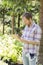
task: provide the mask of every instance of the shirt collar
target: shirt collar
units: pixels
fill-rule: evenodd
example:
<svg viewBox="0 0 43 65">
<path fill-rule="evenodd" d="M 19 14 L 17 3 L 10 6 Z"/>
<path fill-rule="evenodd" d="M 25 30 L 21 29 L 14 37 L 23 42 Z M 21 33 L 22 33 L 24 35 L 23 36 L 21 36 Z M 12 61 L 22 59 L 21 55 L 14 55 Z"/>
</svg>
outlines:
<svg viewBox="0 0 43 65">
<path fill-rule="evenodd" d="M 35 27 L 35 22 L 33 21 L 31 26 L 30 27 L 26 26 L 29 28 L 31 28 Z"/>
</svg>

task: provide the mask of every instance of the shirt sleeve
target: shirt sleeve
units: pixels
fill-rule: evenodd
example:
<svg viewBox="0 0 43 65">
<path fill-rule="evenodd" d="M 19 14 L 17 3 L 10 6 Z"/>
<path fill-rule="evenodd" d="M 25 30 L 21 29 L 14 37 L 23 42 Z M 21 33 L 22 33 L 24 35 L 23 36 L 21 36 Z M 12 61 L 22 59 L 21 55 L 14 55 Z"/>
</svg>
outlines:
<svg viewBox="0 0 43 65">
<path fill-rule="evenodd" d="M 41 38 L 42 31 L 41 28 L 38 28 L 36 31 L 35 35 L 34 33 L 34 39 L 33 40 L 37 42 L 40 42 Z"/>
<path fill-rule="evenodd" d="M 24 38 L 26 33 L 24 32 L 27 30 L 27 26 L 25 26 L 25 29 L 24 27 L 23 32 L 21 36 L 21 39 Z"/>
</svg>

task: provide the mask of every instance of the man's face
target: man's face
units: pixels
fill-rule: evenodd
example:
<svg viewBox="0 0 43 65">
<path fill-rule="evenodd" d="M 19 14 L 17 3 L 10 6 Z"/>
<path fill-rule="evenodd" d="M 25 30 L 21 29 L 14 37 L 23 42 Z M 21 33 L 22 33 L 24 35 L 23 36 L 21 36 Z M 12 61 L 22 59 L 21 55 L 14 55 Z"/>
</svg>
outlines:
<svg viewBox="0 0 43 65">
<path fill-rule="evenodd" d="M 25 17 L 23 17 L 24 24 L 30 26 L 30 18 L 29 20 Z"/>
</svg>

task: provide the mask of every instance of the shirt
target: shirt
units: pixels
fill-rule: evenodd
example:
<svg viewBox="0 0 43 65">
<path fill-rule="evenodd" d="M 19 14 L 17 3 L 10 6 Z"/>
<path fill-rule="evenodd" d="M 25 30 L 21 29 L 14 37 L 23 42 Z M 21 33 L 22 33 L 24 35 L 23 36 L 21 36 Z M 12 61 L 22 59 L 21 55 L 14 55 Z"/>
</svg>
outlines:
<svg viewBox="0 0 43 65">
<path fill-rule="evenodd" d="M 32 26 L 29 27 L 26 25 L 23 31 L 21 38 L 24 38 L 22 39 L 33 41 L 40 42 L 41 36 L 42 31 L 41 30 L 40 26 L 34 22 L 33 21 Z M 39 46 L 31 44 L 25 43 L 24 42 L 23 48 L 23 52 L 28 53 L 28 52 L 31 53 L 38 53 L 39 49 Z M 39 42 L 39 44 L 40 44 L 40 43 Z"/>
</svg>

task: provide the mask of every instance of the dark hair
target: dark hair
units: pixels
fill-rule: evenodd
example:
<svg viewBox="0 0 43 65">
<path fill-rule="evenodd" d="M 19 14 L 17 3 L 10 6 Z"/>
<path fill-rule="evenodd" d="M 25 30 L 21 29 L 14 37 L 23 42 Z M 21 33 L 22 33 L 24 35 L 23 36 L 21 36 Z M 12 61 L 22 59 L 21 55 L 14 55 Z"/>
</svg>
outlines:
<svg viewBox="0 0 43 65">
<path fill-rule="evenodd" d="M 32 14 L 29 12 L 25 12 L 27 13 L 24 13 L 22 17 L 26 17 L 29 21 L 30 17 L 32 20 Z"/>
</svg>

